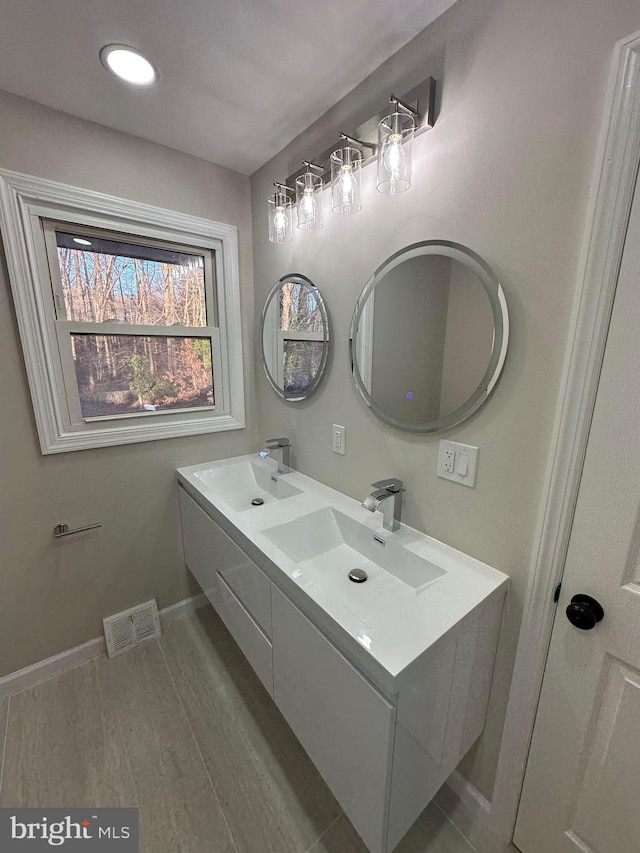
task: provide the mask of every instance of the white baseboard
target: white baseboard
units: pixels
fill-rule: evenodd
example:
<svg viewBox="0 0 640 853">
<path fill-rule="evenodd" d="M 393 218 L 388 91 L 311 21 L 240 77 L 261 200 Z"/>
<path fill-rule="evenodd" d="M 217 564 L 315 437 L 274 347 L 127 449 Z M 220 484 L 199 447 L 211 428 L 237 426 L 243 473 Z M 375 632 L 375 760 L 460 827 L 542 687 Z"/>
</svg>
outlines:
<svg viewBox="0 0 640 853">
<path fill-rule="evenodd" d="M 167 623 L 188 616 L 209 603 L 207 597 L 203 592 L 199 594 L 183 600 L 167 607 L 159 612 L 161 624 Z"/>
<path fill-rule="evenodd" d="M 0 678 L 0 699 L 29 688 L 101 655 L 106 651 L 105 637 L 101 636 L 88 641 L 73 648 Z M 161 625 L 188 616 L 208 603 L 206 596 L 202 593 L 176 603 L 165 608 L 159 612 Z"/>
<path fill-rule="evenodd" d="M 103 654 L 106 648 L 104 637 L 99 637 L 61 653 L 0 678 L 0 699 L 28 688 Z"/>
<path fill-rule="evenodd" d="M 473 784 L 466 779 L 456 769 L 447 780 L 446 784 L 456 795 L 467 810 L 476 815 L 485 822 L 489 820 L 491 804 Z"/>
<path fill-rule="evenodd" d="M 462 776 L 458 771 L 454 771 L 435 797 L 435 803 L 478 853 L 510 853 L 513 849 L 508 841 L 498 837 L 494 830 L 490 803 L 476 787 Z"/>
</svg>

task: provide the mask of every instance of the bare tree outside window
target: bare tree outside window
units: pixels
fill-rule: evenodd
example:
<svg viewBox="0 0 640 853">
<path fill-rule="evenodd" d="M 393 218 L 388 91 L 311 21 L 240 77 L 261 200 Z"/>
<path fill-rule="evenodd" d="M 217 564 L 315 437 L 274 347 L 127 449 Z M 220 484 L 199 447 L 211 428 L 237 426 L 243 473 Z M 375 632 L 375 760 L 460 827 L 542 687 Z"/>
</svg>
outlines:
<svg viewBox="0 0 640 853">
<path fill-rule="evenodd" d="M 323 351 L 323 342 L 304 339 L 296 339 L 296 333 L 311 333 L 323 336 L 324 332 L 323 319 L 316 295 L 308 286 L 294 281 L 283 282 L 280 292 L 280 331 L 287 333 L 283 345 L 283 358 L 284 362 L 283 375 L 284 389 L 287 394 L 294 394 L 304 392 L 312 382 L 318 371 Z"/>
<path fill-rule="evenodd" d="M 280 330 L 286 332 L 302 331 L 323 334 L 323 320 L 316 294 L 306 285 L 291 281 L 283 283 L 280 292 Z"/>
<path fill-rule="evenodd" d="M 318 373 L 325 343 L 321 341 L 299 340 L 284 340 L 284 390 L 289 394 L 303 393 L 311 384 Z"/>
</svg>

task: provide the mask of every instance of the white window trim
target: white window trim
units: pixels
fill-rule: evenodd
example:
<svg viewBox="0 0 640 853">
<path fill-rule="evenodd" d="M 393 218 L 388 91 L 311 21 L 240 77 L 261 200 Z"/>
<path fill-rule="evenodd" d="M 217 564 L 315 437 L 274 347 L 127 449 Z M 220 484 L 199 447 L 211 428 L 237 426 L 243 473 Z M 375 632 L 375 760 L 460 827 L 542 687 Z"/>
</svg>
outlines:
<svg viewBox="0 0 640 853">
<path fill-rule="evenodd" d="M 0 169 L 0 225 L 42 454 L 48 454 L 245 428 L 245 419 L 237 231 L 235 226 L 143 204 L 27 175 Z M 133 417 L 131 423 L 112 423 L 86 431 L 76 431 L 68 426 L 63 415 L 66 399 L 58 367 L 60 355 L 47 330 L 51 321 L 50 308 L 45 302 L 40 276 L 38 259 L 41 249 L 32 227 L 34 216 L 130 233 L 183 244 L 215 248 L 218 315 L 221 343 L 223 392 L 226 404 L 224 413 L 203 410 L 168 412 L 157 418 Z"/>
</svg>

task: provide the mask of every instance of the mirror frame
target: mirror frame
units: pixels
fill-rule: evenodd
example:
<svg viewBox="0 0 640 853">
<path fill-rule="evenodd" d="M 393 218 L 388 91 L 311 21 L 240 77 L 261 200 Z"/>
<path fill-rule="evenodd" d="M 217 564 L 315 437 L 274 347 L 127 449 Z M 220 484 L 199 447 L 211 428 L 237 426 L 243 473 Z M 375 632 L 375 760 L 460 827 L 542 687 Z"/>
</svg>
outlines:
<svg viewBox="0 0 640 853">
<path fill-rule="evenodd" d="M 365 285 L 357 300 L 350 328 L 349 351 L 352 378 L 357 389 L 368 407 L 383 421 L 402 430 L 418 433 L 434 433 L 446 430 L 459 424 L 471 416 L 487 399 L 495 387 L 505 362 L 509 335 L 509 317 L 504 293 L 501 286 L 490 267 L 473 251 L 458 243 L 441 240 L 430 240 L 409 245 L 390 256 L 377 269 Z M 476 390 L 463 405 L 444 417 L 418 424 L 412 424 L 394 418 L 377 405 L 367 390 L 357 363 L 355 341 L 359 324 L 367 301 L 377 285 L 387 273 L 404 261 L 425 255 L 443 255 L 464 264 L 476 274 L 484 287 L 490 302 L 494 323 L 494 344 L 489 364 Z"/>
<path fill-rule="evenodd" d="M 323 377 L 328 360 L 330 343 L 330 324 L 328 311 L 323 297 L 317 286 L 307 277 L 298 273 L 290 273 L 281 277 L 272 288 L 266 298 L 262 312 L 260 326 L 260 353 L 264 371 L 270 385 L 280 398 L 290 402 L 298 402 L 306 399 L 315 392 Z M 291 282 L 304 285 L 310 288 L 314 291 L 320 310 L 324 326 L 326 331 L 323 350 L 318 372 L 303 394 L 289 394 L 277 384 L 268 367 L 264 347 L 264 329 L 267 312 L 272 300 L 286 282 Z"/>
</svg>

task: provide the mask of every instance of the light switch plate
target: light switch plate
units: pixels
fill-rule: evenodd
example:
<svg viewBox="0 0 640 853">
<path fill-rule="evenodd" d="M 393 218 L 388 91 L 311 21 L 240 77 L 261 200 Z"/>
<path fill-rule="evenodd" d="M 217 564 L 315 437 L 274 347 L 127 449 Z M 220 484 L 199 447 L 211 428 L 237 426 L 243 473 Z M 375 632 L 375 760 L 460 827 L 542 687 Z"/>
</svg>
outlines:
<svg viewBox="0 0 640 853">
<path fill-rule="evenodd" d="M 475 487 L 477 466 L 478 447 L 463 444 L 444 440 L 440 440 L 437 473 L 439 477 L 470 487 Z"/>
</svg>

